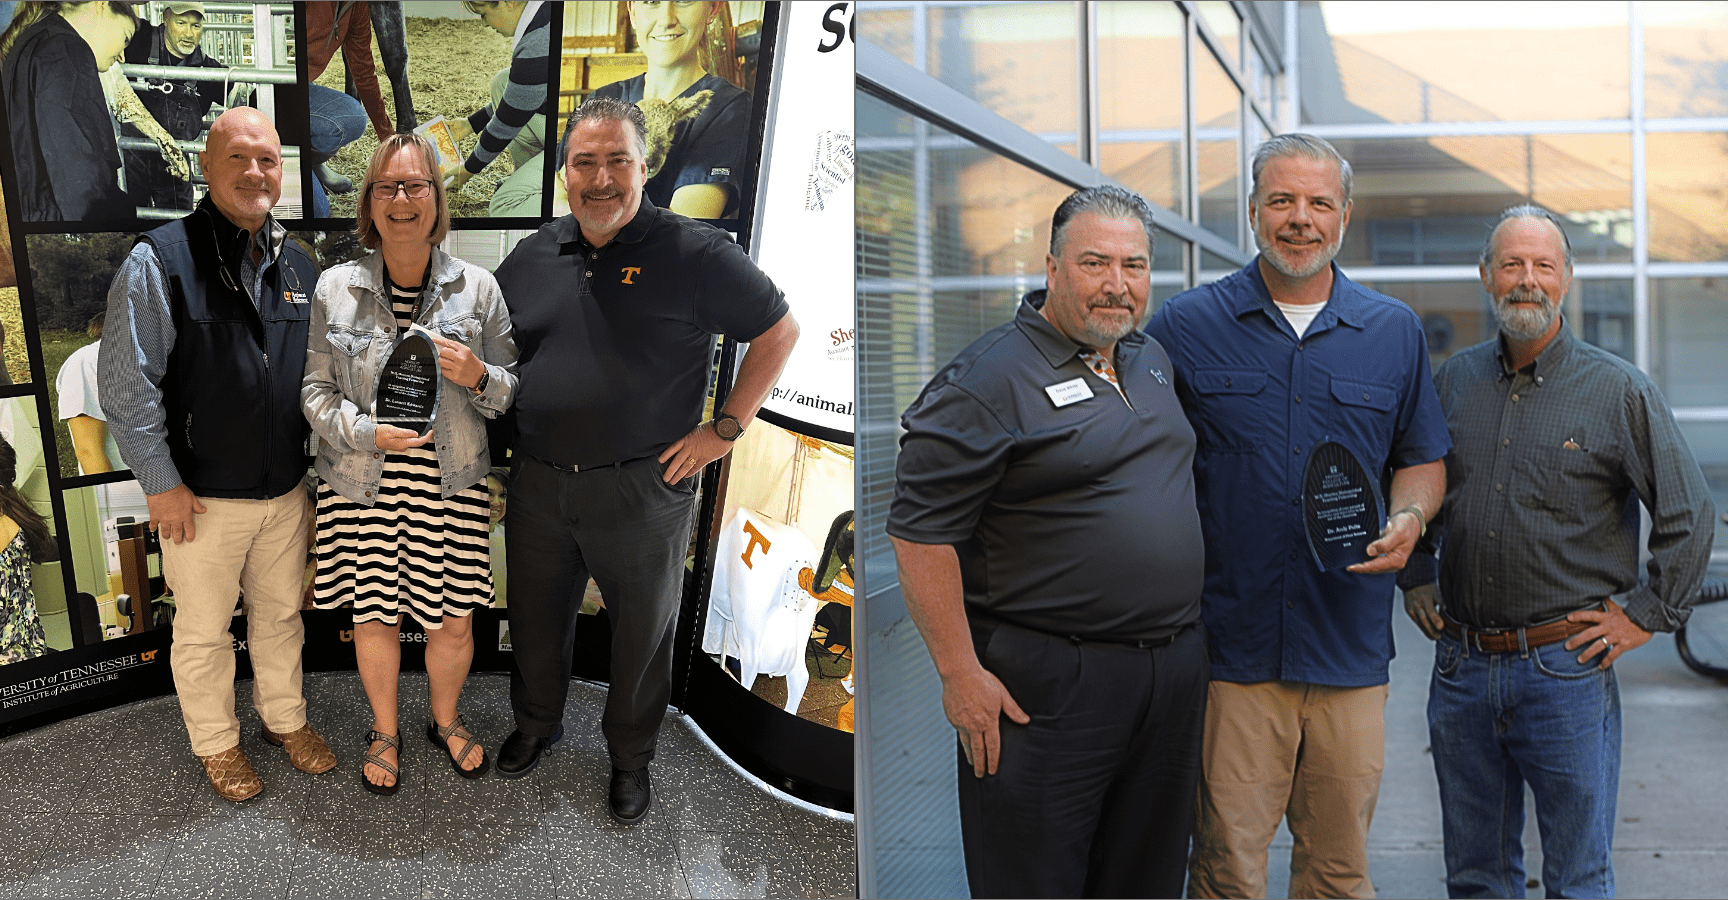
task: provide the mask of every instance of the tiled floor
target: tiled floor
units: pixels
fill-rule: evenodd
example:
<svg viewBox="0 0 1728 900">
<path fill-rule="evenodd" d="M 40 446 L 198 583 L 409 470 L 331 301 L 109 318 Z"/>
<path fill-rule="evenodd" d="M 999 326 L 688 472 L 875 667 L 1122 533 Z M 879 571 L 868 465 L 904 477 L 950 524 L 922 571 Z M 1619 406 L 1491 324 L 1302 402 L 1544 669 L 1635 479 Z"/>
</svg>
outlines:
<svg viewBox="0 0 1728 900">
<path fill-rule="evenodd" d="M 604 689 L 573 683 L 564 739 L 532 775 L 519 780 L 461 780 L 423 735 L 428 711 L 424 673 L 404 673 L 401 686 L 405 774 L 402 790 L 388 798 L 367 793 L 358 782 L 369 711 L 356 673 L 306 675 L 310 722 L 330 740 L 341 761 L 335 771 L 312 777 L 291 769 L 282 750 L 264 744 L 242 681 L 242 744 L 267 785 L 265 795 L 242 805 L 222 801 L 208 788 L 187 743 L 176 699 L 168 696 L 56 723 L 0 741 L 0 897 L 440 898 L 445 897 L 850 897 L 856 889 L 852 821 L 820 814 L 741 775 L 677 715 L 668 715 L 652 770 L 655 800 L 647 821 L 634 828 L 618 827 L 606 813 L 607 756 L 597 727 Z M 461 703 L 470 726 L 492 752 L 511 728 L 507 676 L 475 675 Z"/>
</svg>

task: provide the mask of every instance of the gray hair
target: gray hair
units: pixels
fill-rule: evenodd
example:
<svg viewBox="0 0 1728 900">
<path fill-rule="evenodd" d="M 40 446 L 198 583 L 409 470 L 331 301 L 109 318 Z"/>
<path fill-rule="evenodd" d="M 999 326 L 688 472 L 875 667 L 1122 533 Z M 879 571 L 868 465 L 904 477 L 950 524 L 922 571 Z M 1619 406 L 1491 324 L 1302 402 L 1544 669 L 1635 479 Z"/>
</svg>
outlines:
<svg viewBox="0 0 1728 900">
<path fill-rule="evenodd" d="M 636 148 L 639 158 L 646 159 L 646 124 L 644 114 L 636 104 L 617 98 L 590 96 L 569 117 L 562 137 L 559 143 L 559 169 L 563 168 L 568 159 L 568 142 L 571 134 L 581 122 L 590 121 L 600 122 L 611 121 L 628 123 L 635 137 Z"/>
<path fill-rule="evenodd" d="M 1065 244 L 1067 227 L 1071 220 L 1082 213 L 1096 213 L 1107 218 L 1138 221 L 1144 228 L 1147 240 L 1149 257 L 1154 245 L 1154 224 L 1152 211 L 1146 200 L 1139 193 L 1114 185 L 1102 185 L 1076 190 L 1058 206 L 1053 216 L 1050 249 L 1051 256 L 1060 257 Z"/>
<path fill-rule="evenodd" d="M 1515 219 L 1546 220 L 1554 226 L 1561 236 L 1566 269 L 1569 273 L 1573 268 L 1574 258 L 1572 249 L 1564 227 L 1561 222 L 1554 214 L 1542 207 L 1532 204 L 1520 204 L 1508 208 L 1501 213 L 1499 219 L 1491 226 L 1479 260 L 1481 266 L 1485 269 L 1493 262 L 1496 236 L 1502 224 Z"/>
<path fill-rule="evenodd" d="M 1259 197 L 1263 169 L 1273 158 L 1290 157 L 1300 157 L 1320 162 L 1333 162 L 1338 169 L 1343 191 L 1342 203 L 1346 205 L 1350 203 L 1353 186 L 1353 171 L 1349 162 L 1328 142 L 1322 138 L 1304 133 L 1287 133 L 1270 138 L 1255 149 L 1251 163 L 1252 185 L 1252 197 Z"/>
</svg>

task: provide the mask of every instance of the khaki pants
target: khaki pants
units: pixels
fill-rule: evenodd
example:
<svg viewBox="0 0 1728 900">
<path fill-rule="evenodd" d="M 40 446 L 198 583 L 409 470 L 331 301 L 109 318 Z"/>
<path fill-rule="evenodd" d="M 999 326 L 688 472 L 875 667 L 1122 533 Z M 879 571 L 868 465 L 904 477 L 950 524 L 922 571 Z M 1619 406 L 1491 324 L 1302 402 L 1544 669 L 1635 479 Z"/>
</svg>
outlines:
<svg viewBox="0 0 1728 900">
<path fill-rule="evenodd" d="M 1294 841 L 1288 897 L 1374 898 L 1366 846 L 1384 764 L 1384 710 L 1389 686 L 1342 688 L 1291 682 L 1232 683 L 1213 680 L 1209 687 L 1194 855 L 1189 884 L 1189 897 L 1266 897 L 1267 851 L 1281 818 L 1287 818 Z"/>
<path fill-rule="evenodd" d="M 254 672 L 254 703 L 265 726 L 277 734 L 294 731 L 306 724 L 301 662 L 304 631 L 299 612 L 305 556 L 306 499 L 298 488 L 270 501 L 198 498 L 207 511 L 195 517 L 196 540 L 185 543 L 162 542 L 164 576 L 176 599 L 171 668 L 193 751 L 202 757 L 222 752 L 240 743 L 234 689 L 235 655 L 229 628 L 238 597 L 244 594 L 248 625 L 247 644 Z"/>
</svg>

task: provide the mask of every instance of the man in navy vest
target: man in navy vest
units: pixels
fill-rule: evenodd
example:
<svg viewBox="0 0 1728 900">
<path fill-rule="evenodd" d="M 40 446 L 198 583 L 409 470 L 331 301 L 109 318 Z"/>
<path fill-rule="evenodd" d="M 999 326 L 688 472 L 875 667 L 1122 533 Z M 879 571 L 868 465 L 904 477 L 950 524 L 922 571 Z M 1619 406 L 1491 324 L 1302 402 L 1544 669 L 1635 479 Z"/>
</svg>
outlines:
<svg viewBox="0 0 1728 900">
<path fill-rule="evenodd" d="M 171 667 L 193 749 L 218 795 L 235 802 L 261 794 L 264 786 L 244 753 L 234 709 L 234 648 L 228 628 L 243 594 L 262 740 L 285 748 L 294 767 L 315 775 L 336 767 L 335 756 L 307 722 L 301 687 L 302 625 L 299 612 L 307 519 L 305 492 L 307 424 L 298 409 L 310 304 L 319 269 L 269 214 L 281 193 L 281 142 L 269 119 L 253 108 L 226 111 L 212 126 L 200 161 L 210 192 L 190 215 L 144 234 L 121 265 L 111 288 L 99 370 L 101 402 L 120 453 L 147 496 L 151 528 L 161 535 L 164 576 L 177 601 Z"/>
</svg>

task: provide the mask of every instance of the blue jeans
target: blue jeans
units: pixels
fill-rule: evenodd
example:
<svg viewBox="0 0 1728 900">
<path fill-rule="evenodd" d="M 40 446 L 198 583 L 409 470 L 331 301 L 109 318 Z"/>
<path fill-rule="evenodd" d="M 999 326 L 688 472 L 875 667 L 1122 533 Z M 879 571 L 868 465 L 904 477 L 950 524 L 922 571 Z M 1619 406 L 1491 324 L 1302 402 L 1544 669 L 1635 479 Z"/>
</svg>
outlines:
<svg viewBox="0 0 1728 900">
<path fill-rule="evenodd" d="M 311 178 L 313 193 L 313 216 L 320 218 L 327 217 L 330 211 L 329 204 L 322 185 L 315 173 L 315 167 L 331 158 L 343 147 L 363 134 L 368 123 L 368 118 L 360 101 L 343 93 L 313 83 L 309 88 L 310 130 L 310 153 L 304 162 L 302 177 Z"/>
<path fill-rule="evenodd" d="M 1621 751 L 1621 707 L 1615 674 L 1596 668 L 1601 656 L 1581 665 L 1561 641 L 1523 652 L 1485 653 L 1444 634 L 1438 639 L 1428 707 L 1428 721 L 1441 801 L 1448 894 L 1452 897 L 1525 897 L 1526 876 L 1523 862 L 1524 784 L 1529 782 L 1534 798 L 1543 851 L 1543 881 L 1548 897 L 1614 897 L 1611 849 L 1615 819 Z"/>
</svg>

